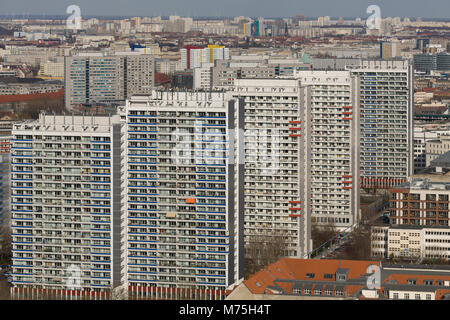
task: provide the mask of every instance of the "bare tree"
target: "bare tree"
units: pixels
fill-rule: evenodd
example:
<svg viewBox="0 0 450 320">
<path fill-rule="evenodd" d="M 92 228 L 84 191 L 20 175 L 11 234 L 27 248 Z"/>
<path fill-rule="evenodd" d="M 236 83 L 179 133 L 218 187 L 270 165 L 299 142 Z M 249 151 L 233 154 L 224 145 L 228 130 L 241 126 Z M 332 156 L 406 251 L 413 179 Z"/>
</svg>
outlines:
<svg viewBox="0 0 450 320">
<path fill-rule="evenodd" d="M 0 279 L 0 300 L 10 300 L 10 289 L 6 280 L 7 279 Z"/>
<path fill-rule="evenodd" d="M 250 235 L 245 250 L 245 277 L 246 279 L 251 275 L 259 271 L 270 264 L 275 262 L 286 255 L 288 244 L 288 239 L 287 232 L 279 230 L 270 235 L 264 234 Z"/>
<path fill-rule="evenodd" d="M 116 287 L 112 289 L 110 297 L 111 300 L 128 300 L 128 290 L 123 286 L 116 286 Z"/>
<path fill-rule="evenodd" d="M 371 260 L 371 243 L 370 236 L 367 235 L 367 232 L 363 226 L 359 226 L 352 232 L 347 247 L 346 247 L 342 258 L 346 259 L 355 260 Z"/>
<path fill-rule="evenodd" d="M 1 264 L 5 264 L 5 263 L 9 264 L 11 257 L 12 242 L 11 233 L 11 229 L 8 223 L 4 223 L 4 224 L 0 226 L 0 262 Z"/>
<path fill-rule="evenodd" d="M 337 230 L 334 224 L 334 223 L 319 224 L 315 222 L 313 222 L 311 226 L 311 236 L 313 243 L 313 248 L 317 248 L 332 238 L 337 235 Z"/>
</svg>

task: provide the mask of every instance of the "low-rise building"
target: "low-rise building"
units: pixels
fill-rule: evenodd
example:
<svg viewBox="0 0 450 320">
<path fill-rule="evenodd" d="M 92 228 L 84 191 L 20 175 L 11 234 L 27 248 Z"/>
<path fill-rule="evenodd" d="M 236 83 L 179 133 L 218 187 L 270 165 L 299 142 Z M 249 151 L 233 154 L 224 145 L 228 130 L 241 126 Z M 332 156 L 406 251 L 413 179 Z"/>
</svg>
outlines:
<svg viewBox="0 0 450 320">
<path fill-rule="evenodd" d="M 432 259 L 437 259 L 448 260 L 450 257 L 450 229 L 446 227 L 433 227 L 415 226 L 401 225 L 399 226 L 373 226 L 371 229 L 371 256 L 378 258 L 399 258 L 415 260 Z"/>
<path fill-rule="evenodd" d="M 442 266 L 383 264 L 379 261 L 338 260 L 282 258 L 253 275 L 228 292 L 227 300 L 295 300 L 395 300 L 399 299 L 410 300 L 446 300 L 450 298 L 450 266 Z"/>
</svg>

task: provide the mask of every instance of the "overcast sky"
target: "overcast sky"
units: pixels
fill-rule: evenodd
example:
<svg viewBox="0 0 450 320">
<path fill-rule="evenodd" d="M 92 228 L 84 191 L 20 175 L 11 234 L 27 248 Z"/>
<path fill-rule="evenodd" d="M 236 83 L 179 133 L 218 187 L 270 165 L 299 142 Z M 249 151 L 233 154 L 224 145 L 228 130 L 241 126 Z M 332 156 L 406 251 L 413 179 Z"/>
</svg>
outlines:
<svg viewBox="0 0 450 320">
<path fill-rule="evenodd" d="M 110 16 L 114 15 L 147 16 L 171 15 L 190 16 L 225 16 L 276 17 L 292 17 L 296 14 L 303 14 L 310 17 L 324 16 L 341 17 L 356 17 L 367 18 L 366 8 L 370 5 L 379 5 L 382 17 L 396 17 L 449 18 L 450 6 L 450 0 L 318 0 L 183 0 L 40 0 L 0 0 L 0 15 L 65 15 L 67 6 L 73 4 L 80 6 L 82 15 Z"/>
</svg>

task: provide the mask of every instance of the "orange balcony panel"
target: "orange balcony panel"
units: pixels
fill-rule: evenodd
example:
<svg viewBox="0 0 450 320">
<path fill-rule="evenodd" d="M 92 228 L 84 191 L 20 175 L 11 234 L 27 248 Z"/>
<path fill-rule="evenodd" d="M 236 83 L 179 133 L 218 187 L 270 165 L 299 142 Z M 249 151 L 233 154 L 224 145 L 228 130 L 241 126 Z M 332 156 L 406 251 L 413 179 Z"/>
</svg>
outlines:
<svg viewBox="0 0 450 320">
<path fill-rule="evenodd" d="M 295 217 L 293 218 L 301 217 L 301 215 L 299 214 L 290 214 L 289 217 Z"/>
<path fill-rule="evenodd" d="M 299 124 L 302 122 L 299 120 L 293 120 L 289 121 L 289 124 Z"/>
<path fill-rule="evenodd" d="M 352 187 L 348 186 L 350 187 L 343 187 L 344 190 L 352 189 Z"/>
<path fill-rule="evenodd" d="M 194 204 L 195 203 L 195 199 L 193 198 L 187 198 L 186 201 L 186 203 L 190 204 Z"/>
<path fill-rule="evenodd" d="M 302 202 L 300 201 L 289 201 L 290 204 L 299 204 Z"/>
<path fill-rule="evenodd" d="M 350 111 L 348 112 L 343 112 L 343 115 L 352 115 L 352 112 Z"/>
<path fill-rule="evenodd" d="M 347 118 L 342 118 L 342 120 L 352 120 L 352 118 L 349 118 L 345 117 Z"/>
<path fill-rule="evenodd" d="M 299 127 L 292 127 L 290 128 L 288 129 L 290 130 L 294 130 L 292 131 L 297 130 L 301 130 L 301 128 Z"/>
<path fill-rule="evenodd" d="M 289 134 L 290 137 L 301 137 L 301 134 Z"/>
<path fill-rule="evenodd" d="M 302 209 L 298 207 L 291 207 L 293 208 L 289 208 L 289 210 L 294 211 L 298 211 Z"/>
<path fill-rule="evenodd" d="M 352 175 L 344 175 L 341 177 L 346 178 L 352 178 Z"/>
<path fill-rule="evenodd" d="M 342 106 L 343 109 L 352 109 L 352 106 Z"/>
<path fill-rule="evenodd" d="M 350 184 L 353 182 L 351 181 L 343 181 L 344 184 Z"/>
</svg>

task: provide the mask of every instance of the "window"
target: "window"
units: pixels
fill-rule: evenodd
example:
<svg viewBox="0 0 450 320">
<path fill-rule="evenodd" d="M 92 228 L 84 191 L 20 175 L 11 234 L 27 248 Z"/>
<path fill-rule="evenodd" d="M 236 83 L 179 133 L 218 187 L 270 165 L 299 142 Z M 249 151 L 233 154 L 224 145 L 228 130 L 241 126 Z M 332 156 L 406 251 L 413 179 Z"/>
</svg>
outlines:
<svg viewBox="0 0 450 320">
<path fill-rule="evenodd" d="M 416 279 L 408 279 L 408 284 L 411 285 L 416 285 L 417 283 Z"/>
<path fill-rule="evenodd" d="M 336 290 L 335 292 L 335 296 L 342 296 L 343 295 L 343 291 L 341 290 Z"/>
<path fill-rule="evenodd" d="M 420 300 L 421 298 L 420 294 L 415 294 L 415 298 L 416 300 Z"/>
<path fill-rule="evenodd" d="M 404 299 L 409 300 L 409 293 L 405 293 L 404 295 Z"/>
<path fill-rule="evenodd" d="M 426 296 L 426 300 L 431 300 L 431 294 L 427 294 Z"/>
<path fill-rule="evenodd" d="M 293 290 L 293 294 L 300 295 L 301 295 L 301 289 L 300 288 L 296 288 L 294 289 Z"/>
<path fill-rule="evenodd" d="M 315 274 L 313 273 L 307 273 L 306 276 L 306 278 L 314 278 L 315 276 Z"/>
<path fill-rule="evenodd" d="M 327 279 L 333 279 L 333 274 L 324 274 L 324 278 Z"/>
<path fill-rule="evenodd" d="M 432 286 L 433 284 L 433 280 L 424 280 L 424 285 L 427 285 Z"/>
<path fill-rule="evenodd" d="M 398 299 L 399 297 L 398 293 L 393 293 L 393 299 Z"/>
</svg>

